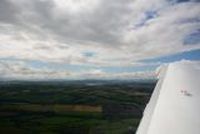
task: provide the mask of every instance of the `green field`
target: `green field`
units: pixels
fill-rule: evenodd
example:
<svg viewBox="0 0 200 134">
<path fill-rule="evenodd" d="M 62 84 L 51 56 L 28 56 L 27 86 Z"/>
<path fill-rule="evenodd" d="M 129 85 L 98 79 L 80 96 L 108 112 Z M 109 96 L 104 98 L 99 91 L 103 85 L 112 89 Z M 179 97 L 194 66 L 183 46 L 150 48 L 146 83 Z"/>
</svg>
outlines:
<svg viewBox="0 0 200 134">
<path fill-rule="evenodd" d="M 37 133 L 45 134 L 134 134 L 135 131 L 142 116 L 142 112 L 151 95 L 152 90 L 156 83 L 148 82 L 141 83 L 129 81 L 130 82 L 113 81 L 109 82 L 95 81 L 73 81 L 71 82 L 14 82 L 6 83 L 4 82 L 0 84 L 0 134 L 39 134 Z"/>
</svg>

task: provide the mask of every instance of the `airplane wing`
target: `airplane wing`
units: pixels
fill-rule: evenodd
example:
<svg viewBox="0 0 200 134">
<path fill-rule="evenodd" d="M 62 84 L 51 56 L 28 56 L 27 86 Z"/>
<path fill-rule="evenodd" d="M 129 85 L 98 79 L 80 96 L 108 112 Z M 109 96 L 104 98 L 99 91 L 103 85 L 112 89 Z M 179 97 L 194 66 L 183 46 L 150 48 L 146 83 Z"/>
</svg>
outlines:
<svg viewBox="0 0 200 134">
<path fill-rule="evenodd" d="M 200 134 L 200 62 L 180 61 L 182 62 L 178 62 L 172 63 L 167 66 L 163 69 L 161 71 L 159 76 L 159 80 L 156 86 L 149 102 L 147 105 L 143 114 L 143 117 L 137 130 L 136 134 Z"/>
</svg>

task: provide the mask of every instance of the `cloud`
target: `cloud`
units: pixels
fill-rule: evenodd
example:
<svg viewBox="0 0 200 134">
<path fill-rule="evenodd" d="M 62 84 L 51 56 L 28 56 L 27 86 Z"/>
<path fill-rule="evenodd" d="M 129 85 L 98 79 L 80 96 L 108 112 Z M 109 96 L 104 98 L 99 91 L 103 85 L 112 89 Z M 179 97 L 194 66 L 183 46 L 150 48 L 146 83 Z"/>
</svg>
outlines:
<svg viewBox="0 0 200 134">
<path fill-rule="evenodd" d="M 82 70 L 78 72 L 77 71 L 65 70 L 61 70 L 43 67 L 38 68 L 34 67 L 31 67 L 27 62 L 17 61 L 9 61 L 3 60 L 1 61 L 0 62 L 0 79 L 9 80 L 35 80 L 47 80 L 56 79 L 60 80 L 65 79 L 151 79 L 156 78 L 154 73 L 153 71 L 137 72 L 124 72 L 112 73 L 106 72 L 101 69 L 92 69 Z"/>
<path fill-rule="evenodd" d="M 70 76 L 70 73 L 66 71 L 59 71 L 53 70 L 46 68 L 40 68 L 38 69 L 28 66 L 29 65 L 25 63 L 27 62 L 17 61 L 0 61 L 0 78 L 3 79 L 53 79 L 61 79 L 66 78 Z"/>
<path fill-rule="evenodd" d="M 185 42 L 190 42 L 197 39 L 191 35 L 200 28 L 199 18 L 200 20 L 200 5 L 198 1 L 192 0 L 185 1 L 175 0 L 144 0 L 88 0 L 17 0 L 0 0 L 0 58 L 7 58 L 11 57 L 19 60 L 34 60 L 58 64 L 62 64 L 103 67 L 110 66 L 134 66 L 139 65 L 141 60 L 151 58 L 173 54 L 180 52 L 192 50 L 200 48 L 200 43 L 196 41 L 194 45 L 185 45 Z M 30 69 L 30 66 L 26 68 Z"/>
</svg>

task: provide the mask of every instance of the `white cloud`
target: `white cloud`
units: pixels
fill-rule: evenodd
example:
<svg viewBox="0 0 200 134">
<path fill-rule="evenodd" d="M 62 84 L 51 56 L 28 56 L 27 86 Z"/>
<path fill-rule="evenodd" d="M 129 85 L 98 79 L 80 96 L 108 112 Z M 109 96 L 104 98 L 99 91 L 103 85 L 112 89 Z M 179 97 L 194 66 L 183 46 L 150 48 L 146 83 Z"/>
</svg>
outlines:
<svg viewBox="0 0 200 134">
<path fill-rule="evenodd" d="M 57 71 L 46 68 L 38 68 L 38 69 L 31 67 L 27 66 L 29 65 L 25 63 L 27 62 L 17 61 L 0 61 L 0 78 L 3 79 L 53 79 L 61 79 L 69 77 L 71 75 L 70 72 L 66 71 Z"/>
<path fill-rule="evenodd" d="M 56 5 L 56 9 L 61 10 L 64 12 L 68 12 L 72 14 L 76 14 L 84 12 L 88 12 L 94 10 L 98 5 L 100 1 L 98 0 L 54 0 L 54 1 Z"/>
<path fill-rule="evenodd" d="M 96 67 L 107 66 L 132 66 L 142 64 L 137 61 L 144 59 L 171 54 L 188 50 L 196 49 L 200 49 L 200 44 L 194 45 L 184 45 L 183 42 L 185 36 L 199 29 L 200 25 L 199 21 L 190 22 L 190 20 L 200 19 L 200 4 L 195 2 L 188 2 L 176 4 L 170 4 L 169 0 L 108 0 L 28 0 L 30 1 L 24 0 L 0 0 L 0 58 L 7 58 L 11 57 L 15 59 L 28 60 L 34 60 L 66 64 L 85 65 L 98 66 Z M 147 15 L 148 11 L 152 11 L 156 13 L 156 16 L 150 19 L 147 19 Z M 83 53 L 88 51 L 96 54 L 92 56 L 85 56 Z M 142 25 L 136 25 L 140 23 Z"/>
</svg>

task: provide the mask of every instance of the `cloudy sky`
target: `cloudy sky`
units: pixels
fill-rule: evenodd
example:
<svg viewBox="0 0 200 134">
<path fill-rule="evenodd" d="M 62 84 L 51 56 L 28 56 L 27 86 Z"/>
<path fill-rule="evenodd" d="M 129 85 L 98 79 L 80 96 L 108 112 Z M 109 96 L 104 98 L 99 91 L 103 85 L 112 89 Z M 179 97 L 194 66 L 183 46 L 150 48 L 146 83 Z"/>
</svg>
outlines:
<svg viewBox="0 0 200 134">
<path fill-rule="evenodd" d="M 155 69 L 159 66 L 163 64 L 183 59 L 192 60 L 200 60 L 200 0 L 0 0 L 0 79 L 89 79 L 93 78 L 97 79 L 136 78 L 153 78 Z"/>
</svg>

